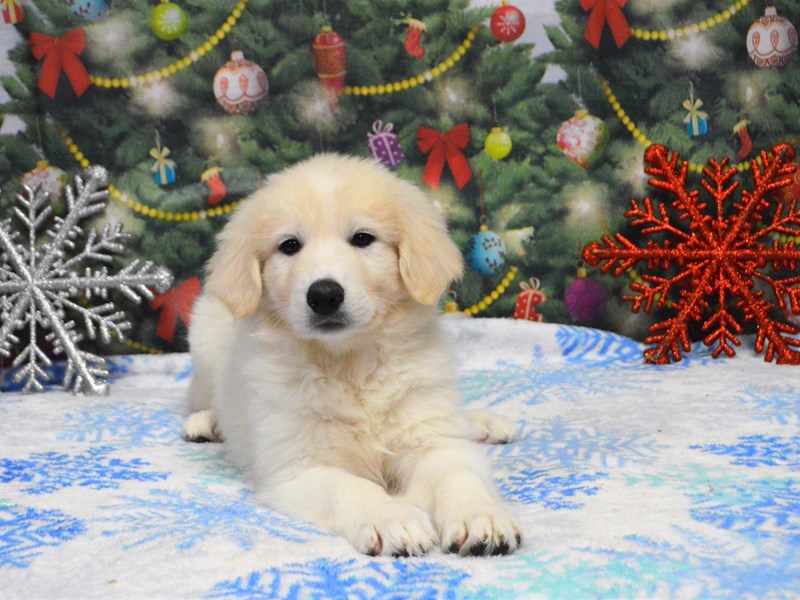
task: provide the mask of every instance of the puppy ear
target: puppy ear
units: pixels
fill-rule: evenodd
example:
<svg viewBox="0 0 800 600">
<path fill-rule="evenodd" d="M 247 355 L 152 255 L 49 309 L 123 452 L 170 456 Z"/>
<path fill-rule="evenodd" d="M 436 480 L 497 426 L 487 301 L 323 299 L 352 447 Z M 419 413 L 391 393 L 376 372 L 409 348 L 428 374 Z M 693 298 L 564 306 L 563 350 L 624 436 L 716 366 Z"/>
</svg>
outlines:
<svg viewBox="0 0 800 600">
<path fill-rule="evenodd" d="M 256 221 L 253 206 L 257 199 L 254 198 L 243 203 L 217 237 L 217 249 L 207 266 L 206 292 L 223 302 L 236 319 L 240 319 L 252 315 L 257 309 L 262 293 L 261 267 L 255 249 L 255 227 Z"/>
<path fill-rule="evenodd" d="M 402 281 L 411 295 L 417 302 L 428 305 L 435 304 L 453 280 L 460 278 L 463 272 L 463 259 L 462 254 L 449 235 L 444 218 L 435 209 L 424 194 L 414 186 L 407 183 L 397 201 L 401 227 L 399 246 L 399 265 Z"/>
</svg>

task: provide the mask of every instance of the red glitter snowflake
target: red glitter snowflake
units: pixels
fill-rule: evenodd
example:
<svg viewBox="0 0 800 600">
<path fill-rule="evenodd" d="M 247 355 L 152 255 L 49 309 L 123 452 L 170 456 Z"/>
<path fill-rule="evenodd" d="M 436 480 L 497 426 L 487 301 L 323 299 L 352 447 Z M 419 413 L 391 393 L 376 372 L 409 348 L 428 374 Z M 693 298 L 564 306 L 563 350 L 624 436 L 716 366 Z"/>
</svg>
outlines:
<svg viewBox="0 0 800 600">
<path fill-rule="evenodd" d="M 644 352 L 647 362 L 662 364 L 681 359 L 681 351 L 690 351 L 689 324 L 694 321 L 702 323 L 703 343 L 713 348 L 713 356 L 736 354 L 732 346 L 739 346 L 744 322 L 754 322 L 757 327 L 755 350 L 760 354 L 766 347 L 765 360 L 785 364 L 800 364 L 800 339 L 794 338 L 799 328 L 778 318 L 779 309 L 800 315 L 800 278 L 797 274 L 800 250 L 791 238 L 800 234 L 800 209 L 796 198 L 776 198 L 775 191 L 787 184 L 796 167 L 794 150 L 788 145 L 781 143 L 751 162 L 754 186 L 752 191 L 742 191 L 740 199 L 727 211 L 727 204 L 739 183 L 732 180 L 738 171 L 726 158 L 719 162 L 711 159 L 703 170 L 702 186 L 716 206 L 714 216 L 707 211 L 710 202 L 701 201 L 699 191 L 687 191 L 686 178 L 689 165 L 660 145 L 652 145 L 645 152 L 649 184 L 672 195 L 671 206 L 678 215 L 673 221 L 665 204 L 655 205 L 649 197 L 641 204 L 635 199 L 624 216 L 648 239 L 645 247 L 639 247 L 621 234 L 590 243 L 583 251 L 585 261 L 619 277 L 639 263 L 646 263 L 648 273 L 629 285 L 634 294 L 626 297 L 635 312 L 670 306 L 676 314 L 651 326 L 645 343 L 653 345 Z M 771 290 L 774 301 L 770 302 L 764 293 Z"/>
</svg>

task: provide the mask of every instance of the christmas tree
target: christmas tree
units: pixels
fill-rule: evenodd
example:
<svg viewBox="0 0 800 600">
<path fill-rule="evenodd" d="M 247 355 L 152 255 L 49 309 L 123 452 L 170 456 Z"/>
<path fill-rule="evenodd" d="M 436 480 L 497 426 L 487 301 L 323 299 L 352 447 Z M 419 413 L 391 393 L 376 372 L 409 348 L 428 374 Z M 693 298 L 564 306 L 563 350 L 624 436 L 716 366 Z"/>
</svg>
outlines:
<svg viewBox="0 0 800 600">
<path fill-rule="evenodd" d="M 10 53 L 18 74 L 2 81 L 12 100 L 1 107 L 3 113 L 20 115 L 28 125 L 24 132 L 1 139 L 3 205 L 8 205 L 22 173 L 36 169 L 40 159 L 72 172 L 81 164 L 99 163 L 109 169 L 114 201 L 106 219 L 120 220 L 135 237 L 133 254 L 164 265 L 174 272 L 177 287 L 202 275 L 202 267 L 213 249 L 212 239 L 237 201 L 258 187 L 265 176 L 322 150 L 368 156 L 367 135 L 384 132 L 390 122 L 406 158 L 395 171 L 422 186 L 429 157 L 416 146 L 420 126 L 443 134 L 466 122 L 471 132 L 463 154 L 473 175 L 461 188 L 447 165 L 431 198 L 447 216 L 455 240 L 464 247 L 479 230 L 482 220 L 508 244 L 506 262 L 487 275 L 470 270 L 454 291 L 461 309 L 475 305 L 478 316 L 512 316 L 518 283 L 502 286 L 496 300 L 476 306 L 518 267 L 517 281 L 531 276 L 546 277 L 545 290 L 553 299 L 539 311 L 552 321 L 569 319 L 558 299 L 563 278 L 573 275 L 581 238 L 564 236 L 561 222 L 567 210 L 556 194 L 567 181 L 579 185 L 584 175 L 555 146 L 555 133 L 565 105 L 563 89 L 540 83 L 547 64 L 531 59 L 530 45 L 501 43 L 487 27 L 494 8 L 469 9 L 467 3 L 435 0 L 327 3 L 301 2 L 288 11 L 284 2 L 263 0 L 219 3 L 181 2 L 188 24 L 173 42 L 159 38 L 149 24 L 156 4 L 139 0 L 115 4 L 92 21 L 61 1 L 39 2 L 16 27 L 25 40 Z M 65 73 L 59 75 L 52 99 L 38 87 L 42 67 L 31 54 L 30 35 L 36 31 L 58 38 L 77 28 L 85 29 L 87 46 L 80 58 L 92 80 L 79 98 Z M 268 78 L 268 92 L 262 106 L 250 114 L 231 114 L 216 101 L 212 82 L 233 54 L 262 68 Z M 334 102 L 320 85 L 311 44 L 326 24 L 344 39 L 347 63 L 345 85 Z M 184 347 L 181 318 L 171 341 L 155 341 L 159 314 L 150 305 L 137 309 L 137 339 L 169 349 Z M 496 126 L 507 131 L 514 146 L 507 156 L 497 161 L 484 152 L 484 141 Z"/>
<path fill-rule="evenodd" d="M 605 120 L 611 138 L 601 157 L 587 171 L 583 185 L 592 192 L 594 209 L 584 227 L 595 230 L 594 239 L 617 230 L 635 238 L 638 233 L 626 228 L 621 216 L 631 207 L 630 200 L 649 196 L 663 203 L 664 194 L 647 186 L 641 158 L 650 143 L 661 143 L 691 163 L 690 180 L 696 185 L 701 168 L 711 158 L 721 160 L 726 156 L 739 168 L 745 189 L 752 184 L 749 161 L 780 142 L 796 143 L 800 130 L 800 108 L 795 100 L 800 92 L 800 71 L 794 53 L 798 40 L 791 22 L 800 19 L 800 1 L 778 2 L 776 17 L 765 21 L 774 33 L 761 35 L 762 49 L 748 54 L 748 31 L 765 13 L 765 3 L 741 0 L 727 4 L 709 0 L 694 2 L 671 0 L 667 2 L 631 1 L 621 10 L 608 9 L 604 20 L 592 15 L 593 6 L 609 4 L 561 0 L 556 3 L 562 26 L 547 30 L 556 50 L 546 58 L 567 71 L 564 88 L 581 99 L 591 113 Z M 649 319 L 642 314 L 630 326 L 631 314 L 628 306 L 610 308 L 604 325 L 642 338 Z M 628 292 L 629 277 L 615 281 L 591 269 L 590 277 L 601 279 L 615 297 Z M 571 196 L 576 189 L 567 183 L 557 194 Z M 629 273 L 635 279 L 640 273 Z"/>
</svg>

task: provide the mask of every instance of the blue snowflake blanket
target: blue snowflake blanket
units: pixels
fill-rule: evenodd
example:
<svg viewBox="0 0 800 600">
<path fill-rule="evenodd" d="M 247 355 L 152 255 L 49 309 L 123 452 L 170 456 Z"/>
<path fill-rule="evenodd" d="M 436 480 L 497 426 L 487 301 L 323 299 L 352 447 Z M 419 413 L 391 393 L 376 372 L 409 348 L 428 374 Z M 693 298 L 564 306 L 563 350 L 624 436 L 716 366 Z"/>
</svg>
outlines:
<svg viewBox="0 0 800 600">
<path fill-rule="evenodd" d="M 0 396 L 0 598 L 407 598 L 788 597 L 800 591 L 800 370 L 768 364 L 745 347 L 731 360 L 714 360 L 699 349 L 674 366 L 643 365 L 640 346 L 624 337 L 589 329 L 514 321 L 453 319 L 449 324 L 460 358 L 462 391 L 469 406 L 491 408 L 519 423 L 519 441 L 490 449 L 498 485 L 516 512 L 526 536 L 523 548 L 512 557 L 460 558 L 438 552 L 421 559 L 375 559 L 356 554 L 345 541 L 259 506 L 217 445 L 186 444 L 178 437 L 191 364 L 188 355 L 114 358 L 116 377 L 109 397 L 81 397 L 55 391 L 27 396 L 9 391 Z"/>
</svg>

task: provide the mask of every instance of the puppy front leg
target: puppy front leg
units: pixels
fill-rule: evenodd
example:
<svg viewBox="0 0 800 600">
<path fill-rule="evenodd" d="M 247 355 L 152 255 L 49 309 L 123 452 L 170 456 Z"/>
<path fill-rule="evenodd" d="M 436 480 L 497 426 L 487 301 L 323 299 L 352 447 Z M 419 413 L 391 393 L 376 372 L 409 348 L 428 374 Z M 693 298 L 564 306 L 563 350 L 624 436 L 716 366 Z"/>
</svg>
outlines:
<svg viewBox="0 0 800 600">
<path fill-rule="evenodd" d="M 428 514 L 416 506 L 392 497 L 378 484 L 335 467 L 316 466 L 276 475 L 260 495 L 269 506 L 292 517 L 311 522 L 318 526 L 343 536 L 359 551 L 368 555 L 411 556 L 426 554 L 437 543 L 437 536 Z"/>
<path fill-rule="evenodd" d="M 474 444 L 464 440 L 447 440 L 435 447 L 411 452 L 400 460 L 399 471 L 404 477 L 406 485 L 402 498 L 430 511 L 440 534 L 442 550 L 463 555 L 481 555 L 506 554 L 514 551 L 521 543 L 521 535 L 516 521 L 504 505 L 490 482 L 487 459 Z"/>
</svg>

